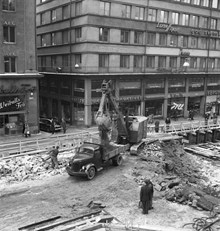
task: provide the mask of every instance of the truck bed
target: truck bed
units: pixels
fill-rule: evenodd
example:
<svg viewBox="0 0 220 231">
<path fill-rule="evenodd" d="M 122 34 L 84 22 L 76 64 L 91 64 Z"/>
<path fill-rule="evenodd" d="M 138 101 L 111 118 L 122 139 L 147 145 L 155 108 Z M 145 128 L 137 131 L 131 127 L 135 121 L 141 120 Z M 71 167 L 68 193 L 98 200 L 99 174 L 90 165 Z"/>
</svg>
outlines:
<svg viewBox="0 0 220 231">
<path fill-rule="evenodd" d="M 124 152 L 128 150 L 129 148 L 129 144 L 123 145 L 113 143 L 109 143 L 111 144 L 106 147 L 104 147 L 103 152 L 103 157 L 102 157 L 104 161 L 106 161 L 118 155 L 119 154 Z"/>
</svg>

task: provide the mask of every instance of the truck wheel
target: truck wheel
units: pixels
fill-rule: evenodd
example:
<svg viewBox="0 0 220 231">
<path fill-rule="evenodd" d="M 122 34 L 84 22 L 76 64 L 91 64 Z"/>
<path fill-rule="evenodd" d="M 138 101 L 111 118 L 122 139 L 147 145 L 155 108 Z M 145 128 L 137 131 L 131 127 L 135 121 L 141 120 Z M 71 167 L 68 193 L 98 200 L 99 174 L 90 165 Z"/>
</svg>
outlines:
<svg viewBox="0 0 220 231">
<path fill-rule="evenodd" d="M 95 177 L 96 172 L 95 167 L 90 167 L 87 172 L 87 177 L 90 181 L 91 180 Z"/>
<path fill-rule="evenodd" d="M 116 166 L 120 166 L 122 164 L 122 160 L 123 160 L 122 156 L 120 154 L 118 155 L 114 158 L 112 160 L 113 165 Z"/>
</svg>

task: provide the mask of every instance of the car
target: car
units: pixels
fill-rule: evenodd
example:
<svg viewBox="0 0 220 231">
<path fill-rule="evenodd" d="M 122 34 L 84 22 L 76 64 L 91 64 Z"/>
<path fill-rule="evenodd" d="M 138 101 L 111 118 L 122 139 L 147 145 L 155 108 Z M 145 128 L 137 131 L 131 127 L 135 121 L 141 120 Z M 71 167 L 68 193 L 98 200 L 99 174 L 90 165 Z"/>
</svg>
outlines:
<svg viewBox="0 0 220 231">
<path fill-rule="evenodd" d="M 46 118 L 40 118 L 39 124 L 40 130 L 48 132 L 52 132 L 51 127 L 52 123 L 52 119 Z M 61 131 L 62 128 L 61 127 L 60 123 L 58 121 L 54 120 L 55 122 L 55 132 L 57 132 Z"/>
</svg>

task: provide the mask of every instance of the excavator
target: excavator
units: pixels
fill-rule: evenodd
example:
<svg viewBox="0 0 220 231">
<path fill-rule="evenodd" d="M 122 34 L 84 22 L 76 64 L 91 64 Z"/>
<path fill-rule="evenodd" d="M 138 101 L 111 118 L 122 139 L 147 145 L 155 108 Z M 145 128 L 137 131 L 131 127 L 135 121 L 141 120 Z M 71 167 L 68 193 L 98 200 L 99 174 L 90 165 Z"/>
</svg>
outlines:
<svg viewBox="0 0 220 231">
<path fill-rule="evenodd" d="M 146 134 L 147 128 L 147 117 L 143 116 L 129 116 L 127 113 L 124 117 L 120 111 L 117 103 L 112 93 L 112 85 L 111 81 L 106 82 L 105 79 L 101 86 L 102 95 L 98 111 L 95 117 L 96 123 L 98 126 L 100 140 L 102 145 L 108 146 L 110 142 L 114 142 L 118 144 L 124 144 L 128 143 L 131 145 L 130 150 L 131 154 L 137 154 L 139 150 L 143 145 L 144 143 L 143 139 L 146 138 L 147 132 Z"/>
<path fill-rule="evenodd" d="M 107 162 L 111 161 L 113 165 L 118 166 L 122 164 L 122 154 L 129 150 L 131 154 L 137 154 L 139 149 L 141 148 L 144 143 L 143 139 L 146 138 L 146 134 L 147 118 L 142 116 L 123 116 L 119 109 L 117 104 L 112 94 L 111 81 L 103 81 L 101 88 L 102 94 L 98 112 L 96 114 L 95 119 L 98 126 L 100 141 L 100 143 L 96 143 L 84 142 L 81 146 L 77 148 L 75 155 L 69 163 L 66 169 L 70 176 L 86 176 L 90 181 L 95 177 L 96 173 L 100 171 L 105 167 Z"/>
</svg>

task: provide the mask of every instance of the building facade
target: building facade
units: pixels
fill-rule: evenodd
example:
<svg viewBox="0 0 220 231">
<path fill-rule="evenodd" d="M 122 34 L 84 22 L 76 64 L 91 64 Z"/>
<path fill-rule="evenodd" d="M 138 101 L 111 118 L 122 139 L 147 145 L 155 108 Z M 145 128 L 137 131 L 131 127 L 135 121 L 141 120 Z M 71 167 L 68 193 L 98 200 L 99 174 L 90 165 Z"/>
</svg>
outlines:
<svg viewBox="0 0 220 231">
<path fill-rule="evenodd" d="M 83 124 L 89 126 L 94 123 L 94 115 L 98 108 L 99 102 L 101 96 L 100 87 L 103 80 L 111 80 L 113 84 L 114 94 L 123 113 L 138 115 L 152 115 L 165 118 L 164 117 L 177 115 L 187 117 L 189 109 L 193 109 L 196 113 L 203 114 L 207 111 L 219 112 L 220 90 L 220 5 L 217 0 L 121 0 L 110 1 L 94 0 L 37 0 L 37 45 L 39 69 L 45 76 L 40 82 L 40 116 L 63 117 L 72 124 Z"/>
<path fill-rule="evenodd" d="M 8 135 L 21 134 L 22 132 L 24 123 L 28 122 L 31 132 L 38 132 L 38 122 L 39 118 L 38 113 L 39 109 L 38 94 L 39 96 L 38 80 L 41 75 L 36 70 L 36 35 L 35 30 L 36 22 L 35 24 L 36 13 L 35 15 L 36 4 L 35 0 L 2 0 L 0 6 L 0 19 L 1 23 L 0 30 L 0 39 L 1 43 L 0 50 L 0 135 Z"/>
</svg>

